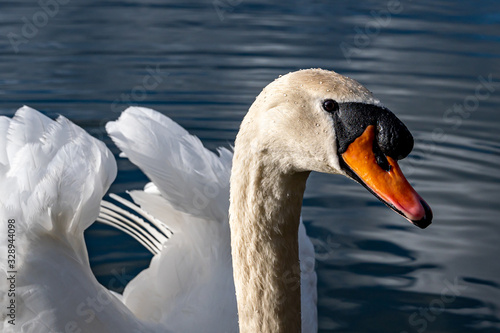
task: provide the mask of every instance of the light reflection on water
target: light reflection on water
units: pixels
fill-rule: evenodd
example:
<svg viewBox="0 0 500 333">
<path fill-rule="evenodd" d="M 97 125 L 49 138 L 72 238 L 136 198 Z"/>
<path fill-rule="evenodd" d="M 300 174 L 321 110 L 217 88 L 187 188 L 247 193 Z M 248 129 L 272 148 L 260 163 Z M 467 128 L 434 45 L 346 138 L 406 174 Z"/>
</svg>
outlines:
<svg viewBox="0 0 500 333">
<path fill-rule="evenodd" d="M 432 206 L 435 216 L 434 224 L 426 230 L 418 230 L 387 209 L 360 186 L 340 177 L 312 174 L 305 196 L 303 216 L 318 253 L 319 301 L 320 329 L 325 332 L 336 329 L 340 332 L 403 332 L 480 332 L 500 332 L 500 275 L 498 239 L 500 145 L 498 132 L 500 96 L 500 3 L 496 1 L 419 1 L 401 1 L 402 11 L 380 24 L 369 11 L 381 13 L 389 7 L 387 1 L 295 1 L 283 3 L 246 0 L 225 10 L 221 21 L 211 1 L 166 3 L 152 0 L 131 2 L 110 0 L 105 2 L 70 3 L 61 7 L 55 17 L 15 53 L 7 37 L 0 40 L 0 111 L 9 115 L 25 103 L 51 115 L 63 114 L 112 146 L 103 132 L 104 122 L 117 118 L 117 112 L 128 104 L 125 94 L 132 103 L 154 108 L 168 115 L 202 139 L 209 148 L 232 144 L 243 115 L 261 89 L 278 75 L 302 68 L 321 67 L 332 69 L 357 79 L 365 85 L 406 123 L 414 135 L 417 145 L 413 153 L 402 165 L 412 183 Z M 148 265 L 150 255 L 130 238 L 102 226 L 94 225 L 87 234 L 93 270 L 104 285 L 114 274 L 124 272 L 128 279 Z M 22 16 L 30 17 L 41 8 L 36 2 L 16 1 L 2 4 L 0 31 L 1 36 L 22 30 Z M 110 191 L 121 193 L 128 189 L 141 187 L 147 180 L 133 165 L 119 159 L 120 174 Z M 481 78 L 493 77 L 492 91 L 467 115 L 448 112 L 455 105 L 465 105 L 467 97 L 474 97 Z M 158 86 L 139 95 L 142 79 L 153 69 L 158 69 Z M 437 313 L 425 320 L 419 311 L 430 307 Z M 353 51 L 348 62 L 340 46 L 343 42 Z M 379 29 L 367 34 L 364 27 L 377 21 Z M 451 295 L 449 283 L 458 293 Z M 368 43 L 357 45 L 361 37 Z"/>
</svg>

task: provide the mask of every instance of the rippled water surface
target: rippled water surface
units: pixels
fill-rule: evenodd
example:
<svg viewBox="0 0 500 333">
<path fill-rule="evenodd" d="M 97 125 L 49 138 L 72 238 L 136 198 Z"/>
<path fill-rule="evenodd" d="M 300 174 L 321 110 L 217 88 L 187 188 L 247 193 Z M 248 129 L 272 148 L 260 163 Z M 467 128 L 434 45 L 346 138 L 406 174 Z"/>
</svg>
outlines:
<svg viewBox="0 0 500 333">
<path fill-rule="evenodd" d="M 433 225 L 421 231 L 390 211 L 362 187 L 339 176 L 312 174 L 305 194 L 303 216 L 317 253 L 319 323 L 321 332 L 500 332 L 500 204 L 500 141 L 500 1 L 407 1 L 252 1 L 248 0 L 164 1 L 59 1 L 57 6 L 44 8 L 36 1 L 2 1 L 0 15 L 0 114 L 11 115 L 25 103 L 53 117 L 62 114 L 106 142 L 116 155 L 118 151 L 104 134 L 103 125 L 130 104 L 151 107 L 169 116 L 195 134 L 211 149 L 232 144 L 242 117 L 261 89 L 279 75 L 302 68 L 319 67 L 336 70 L 363 83 L 407 124 L 416 139 L 415 151 L 401 164 L 411 182 L 432 206 L 435 216 Z M 119 275 L 120 287 L 149 264 L 150 254 L 132 239 L 103 225 L 94 225 L 86 232 L 93 270 L 104 285 Z M 118 159 L 119 173 L 111 191 L 117 193 L 142 187 L 148 179 L 126 160 Z"/>
</svg>

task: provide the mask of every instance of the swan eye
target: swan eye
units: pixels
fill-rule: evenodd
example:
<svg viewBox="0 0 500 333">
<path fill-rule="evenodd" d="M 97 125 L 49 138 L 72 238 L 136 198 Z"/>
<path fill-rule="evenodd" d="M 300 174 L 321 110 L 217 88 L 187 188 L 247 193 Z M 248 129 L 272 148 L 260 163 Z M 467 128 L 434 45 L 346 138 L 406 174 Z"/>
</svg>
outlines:
<svg viewBox="0 0 500 333">
<path fill-rule="evenodd" d="M 328 99 L 323 102 L 323 109 L 326 111 L 331 113 L 339 110 L 339 106 L 337 102 L 336 101 L 331 99 Z"/>
</svg>

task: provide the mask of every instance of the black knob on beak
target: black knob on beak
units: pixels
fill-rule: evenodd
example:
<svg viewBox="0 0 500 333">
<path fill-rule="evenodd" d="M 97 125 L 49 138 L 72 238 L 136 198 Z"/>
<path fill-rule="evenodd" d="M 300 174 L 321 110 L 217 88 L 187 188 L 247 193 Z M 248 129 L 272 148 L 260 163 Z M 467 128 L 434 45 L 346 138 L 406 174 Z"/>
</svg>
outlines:
<svg viewBox="0 0 500 333">
<path fill-rule="evenodd" d="M 381 150 L 385 155 L 397 160 L 405 158 L 412 151 L 414 144 L 413 136 L 407 128 L 393 113 L 388 110 L 383 110 L 386 111 L 381 113 L 377 122 L 377 142 Z"/>
<path fill-rule="evenodd" d="M 374 145 L 374 151 L 380 158 L 380 164 L 384 165 L 384 160 L 383 155 L 392 157 L 393 159 L 398 160 L 405 158 L 413 149 L 414 141 L 412 135 L 404 124 L 389 110 L 383 107 L 370 104 L 358 103 L 339 103 L 339 110 L 333 114 L 338 146 L 338 153 L 343 154 L 351 143 L 364 132 L 367 127 L 371 125 L 376 125 L 376 139 Z"/>
</svg>

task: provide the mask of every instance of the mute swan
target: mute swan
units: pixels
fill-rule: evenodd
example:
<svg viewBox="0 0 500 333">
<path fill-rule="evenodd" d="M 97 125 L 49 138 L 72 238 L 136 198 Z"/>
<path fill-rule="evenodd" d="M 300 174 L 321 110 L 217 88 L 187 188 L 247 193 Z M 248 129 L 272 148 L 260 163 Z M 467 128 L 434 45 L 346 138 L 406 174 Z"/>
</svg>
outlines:
<svg viewBox="0 0 500 333">
<path fill-rule="evenodd" d="M 342 174 L 359 182 L 391 208 L 422 229 L 431 223 L 432 211 L 406 181 L 396 162 L 411 151 L 414 141 L 405 126 L 360 84 L 333 72 L 315 69 L 290 73 L 269 84 L 257 98 L 244 119 L 235 143 L 234 157 L 225 149 L 221 149 L 218 156 L 203 148 L 200 142 L 169 119 L 149 109 L 129 108 L 118 120 L 107 125 L 108 133 L 127 157 L 141 168 L 152 181 L 143 191 L 131 191 L 130 195 L 139 207 L 116 196 L 118 202 L 136 211 L 141 217 L 134 216 L 113 204 L 104 201 L 99 220 L 125 230 L 155 253 L 150 266 L 128 284 L 122 296 L 110 292 L 97 282 L 90 269 L 82 232 L 98 217 L 100 201 L 116 174 L 116 166 L 111 154 L 104 145 L 64 118 L 54 121 L 27 107 L 21 108 L 13 119 L 0 117 L 0 217 L 4 226 L 0 231 L 0 269 L 6 277 L 0 279 L 0 299 L 9 306 L 0 323 L 1 332 L 236 332 L 256 332 L 285 332 L 316 332 L 315 284 L 313 249 L 300 220 L 301 202 L 309 171 Z M 229 223 L 227 213 L 229 175 L 231 179 Z"/>
</svg>

